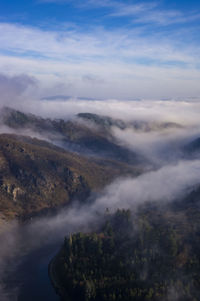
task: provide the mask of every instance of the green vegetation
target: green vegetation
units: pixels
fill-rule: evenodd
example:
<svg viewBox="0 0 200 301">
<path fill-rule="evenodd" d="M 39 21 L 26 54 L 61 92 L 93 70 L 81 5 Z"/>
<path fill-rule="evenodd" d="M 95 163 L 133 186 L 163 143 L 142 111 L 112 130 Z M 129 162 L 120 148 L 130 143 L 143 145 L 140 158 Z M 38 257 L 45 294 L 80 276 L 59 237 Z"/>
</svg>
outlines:
<svg viewBox="0 0 200 301">
<path fill-rule="evenodd" d="M 107 213 L 103 225 L 99 231 L 87 234 L 81 233 L 74 234 L 64 240 L 64 244 L 54 261 L 54 268 L 60 284 L 63 300 L 71 300 L 94 301 L 105 301 L 120 300 L 124 301 L 139 300 L 164 300 L 195 301 L 199 300 L 200 282 L 200 211 L 197 199 L 193 198 L 192 213 L 193 218 L 191 218 L 191 206 L 187 209 L 178 203 L 160 208 L 154 204 L 147 204 L 143 206 L 133 215 L 130 210 L 119 210 L 114 214 Z M 189 203 L 184 201 L 180 204 Z"/>
</svg>

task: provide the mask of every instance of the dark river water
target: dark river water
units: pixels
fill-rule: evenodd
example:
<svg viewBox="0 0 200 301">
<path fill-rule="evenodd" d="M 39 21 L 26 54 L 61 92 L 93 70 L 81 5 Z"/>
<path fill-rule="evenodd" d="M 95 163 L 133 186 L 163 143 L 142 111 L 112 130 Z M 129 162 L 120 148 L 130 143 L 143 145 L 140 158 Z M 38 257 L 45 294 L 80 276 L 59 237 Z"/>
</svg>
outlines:
<svg viewBox="0 0 200 301">
<path fill-rule="evenodd" d="M 47 300 L 52 301 L 60 300 L 53 287 L 49 278 L 48 273 L 48 265 L 50 261 L 59 249 L 60 245 L 43 246 L 35 251 L 31 251 L 20 259 L 20 262 L 17 267 L 14 271 L 10 271 L 5 279 L 6 291 L 9 295 L 8 300 L 29 301 L 43 301 Z M 12 261 L 10 263 L 12 266 Z M 1 301 L 1 295 L 0 298 Z"/>
<path fill-rule="evenodd" d="M 58 250 L 58 245 L 56 249 L 55 245 L 54 247 L 48 247 L 40 249 L 27 255 L 26 257 L 18 269 L 17 274 L 20 275 L 20 279 L 21 283 L 18 298 L 19 301 L 37 301 L 35 300 L 41 301 L 48 300 L 50 301 L 59 300 L 59 297 L 57 296 L 48 276 L 48 265 L 53 256 L 55 255 Z"/>
<path fill-rule="evenodd" d="M 56 301 L 60 300 L 53 287 L 49 278 L 48 271 L 48 266 L 51 259 L 56 255 L 60 248 L 70 225 L 65 228 L 65 219 L 63 223 L 56 216 L 49 219 L 41 219 L 32 223 L 21 225 L 15 224 L 0 237 L 0 301 Z"/>
<path fill-rule="evenodd" d="M 51 217 L 44 217 L 33 220 L 25 224 L 21 224 L 15 223 L 6 229 L 0 237 L 0 301 L 56 301 L 60 300 L 52 285 L 48 275 L 48 266 L 50 261 L 57 253 L 61 247 L 65 236 L 73 232 L 86 231 L 91 228 L 89 221 L 97 220 L 97 216 L 89 214 L 84 208 L 82 211 L 78 208 L 72 208 L 72 209 L 63 210 Z"/>
</svg>

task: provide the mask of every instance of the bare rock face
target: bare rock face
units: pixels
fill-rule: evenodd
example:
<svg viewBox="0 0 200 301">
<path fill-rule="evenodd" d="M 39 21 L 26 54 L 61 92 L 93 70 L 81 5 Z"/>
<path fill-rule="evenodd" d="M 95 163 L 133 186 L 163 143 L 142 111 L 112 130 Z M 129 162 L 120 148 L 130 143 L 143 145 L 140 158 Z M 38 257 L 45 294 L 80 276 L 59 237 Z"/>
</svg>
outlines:
<svg viewBox="0 0 200 301">
<path fill-rule="evenodd" d="M 16 201 L 17 201 L 17 200 L 20 196 L 24 195 L 24 191 L 20 188 L 19 187 L 15 187 L 13 190 L 13 200 Z"/>
</svg>

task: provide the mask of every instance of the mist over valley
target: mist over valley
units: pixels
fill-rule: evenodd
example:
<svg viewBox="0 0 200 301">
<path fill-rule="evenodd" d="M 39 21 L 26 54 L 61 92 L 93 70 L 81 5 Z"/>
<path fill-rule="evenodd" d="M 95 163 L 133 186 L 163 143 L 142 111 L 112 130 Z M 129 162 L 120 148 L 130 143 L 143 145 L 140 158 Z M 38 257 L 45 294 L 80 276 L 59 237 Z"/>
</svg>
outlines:
<svg viewBox="0 0 200 301">
<path fill-rule="evenodd" d="M 159 101 L 152 102 L 148 110 L 145 101 L 126 103 L 123 108 L 127 107 L 127 115 L 124 110 L 119 115 L 121 103 L 117 101 L 113 102 L 112 114 L 108 115 L 98 108 L 103 108 L 102 101 L 96 101 L 89 112 L 78 112 L 79 104 L 75 104 L 72 114 L 63 119 L 63 111 L 60 117 L 53 118 L 51 110 L 48 117 L 6 107 L 1 108 L 1 132 L 0 136 L 1 154 L 1 197 L 0 201 L 1 217 L 1 240 L 3 244 L 1 251 L 1 289 L 0 293 L 2 300 L 25 300 L 28 295 L 28 287 L 35 287 L 33 297 L 28 300 L 57 300 L 50 283 L 44 279 L 48 279 L 48 262 L 59 250 L 65 236 L 78 232 L 88 233 L 101 230 L 106 217 L 105 212 L 109 209 L 109 215 L 115 214 L 116 210 L 131 210 L 133 227 L 131 237 L 138 237 L 142 232 L 140 221 L 145 215 L 151 225 L 156 220 L 162 228 L 166 221 L 173 226 L 181 244 L 191 244 L 194 248 L 193 241 L 186 243 L 191 228 L 198 225 L 200 185 L 199 120 L 183 118 L 188 115 L 184 108 L 182 119 L 180 114 L 169 119 L 166 107 L 170 111 L 173 106 L 185 107 L 185 102 L 176 103 L 169 101 L 164 103 L 165 111 Z M 186 300 L 198 292 L 198 287 L 194 288 L 193 276 L 182 270 L 184 277 L 190 277 L 189 294 L 180 286 L 181 293 L 165 280 L 166 289 L 161 293 L 171 300 L 169 291 L 176 291 L 177 300 Z M 188 104 L 189 111 L 196 117 L 196 104 Z M 43 280 L 36 276 L 41 266 L 45 275 Z M 192 227 L 188 218 L 195 213 Z M 182 256 L 181 249 L 177 250 L 175 257 Z M 35 280 L 29 275 L 31 264 Z M 152 119 L 153 110 L 157 110 L 156 118 Z M 140 294 L 145 298 L 149 293 L 147 291 Z M 149 255 L 149 269 L 151 269 L 151 256 Z M 130 107 L 135 109 L 130 116 Z M 137 115 L 140 106 L 142 114 Z M 147 283 L 147 277 L 140 281 Z M 195 229 L 192 235 L 198 235 Z M 178 237 L 183 234 L 182 241 Z M 159 246 L 157 252 L 161 255 Z M 43 285 L 48 288 L 43 291 Z M 123 247 L 124 241 L 119 242 Z M 158 221 L 156 216 L 160 216 Z"/>
</svg>

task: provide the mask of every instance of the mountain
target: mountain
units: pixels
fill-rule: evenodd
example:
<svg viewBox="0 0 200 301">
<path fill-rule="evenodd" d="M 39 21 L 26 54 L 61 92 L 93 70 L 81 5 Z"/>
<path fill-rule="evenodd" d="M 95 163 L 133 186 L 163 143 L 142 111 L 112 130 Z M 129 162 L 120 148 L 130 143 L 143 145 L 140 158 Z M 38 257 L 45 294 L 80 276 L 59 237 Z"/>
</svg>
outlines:
<svg viewBox="0 0 200 301">
<path fill-rule="evenodd" d="M 18 218 L 26 218 L 40 213 L 45 210 L 54 209 L 68 204 L 71 200 L 76 199 L 83 201 L 93 192 L 97 191 L 109 183 L 116 177 L 124 175 L 136 175 L 142 171 L 142 169 L 136 168 L 111 160 L 102 160 L 94 158 L 89 159 L 85 157 L 65 150 L 45 141 L 29 137 L 10 134 L 0 134 L 0 211 L 7 219 Z"/>
<path fill-rule="evenodd" d="M 68 150 L 89 157 L 93 156 L 108 159 L 113 159 L 118 161 L 136 166 L 150 166 L 151 164 L 144 156 L 128 148 L 120 143 L 115 137 L 112 132 L 113 127 L 119 128 L 120 130 L 131 129 L 135 131 L 147 132 L 152 131 L 162 131 L 173 128 L 181 128 L 180 124 L 169 122 L 150 122 L 138 120 L 134 121 L 125 121 L 106 116 L 89 113 L 81 113 L 70 120 L 42 118 L 28 113 L 24 113 L 10 108 L 4 107 L 0 113 L 0 123 L 7 126 L 12 130 L 29 135 L 35 136 L 39 135 L 39 137 Z"/>
<path fill-rule="evenodd" d="M 172 128 L 181 128 L 183 127 L 179 124 L 174 122 L 163 122 L 147 121 L 139 120 L 129 121 L 125 121 L 120 119 L 112 118 L 108 116 L 104 116 L 91 113 L 79 113 L 77 116 L 82 119 L 88 121 L 89 121 L 96 125 L 105 130 L 110 130 L 112 126 L 113 127 L 116 127 L 122 130 L 130 128 L 136 131 L 147 132 L 153 131 L 164 130 Z"/>
<path fill-rule="evenodd" d="M 186 145 L 185 144 L 184 150 L 186 154 L 186 155 L 191 156 L 199 156 L 200 154 L 200 137 L 199 137 L 195 139 L 190 142 Z"/>
<path fill-rule="evenodd" d="M 109 129 L 101 129 L 95 126 L 91 126 L 91 124 L 83 123 L 82 119 L 80 115 L 72 120 L 68 120 L 56 119 L 57 120 L 46 119 L 30 114 L 25 113 L 8 108 L 3 108 L 0 113 L 1 119 L 1 124 L 5 125 L 14 130 L 21 131 L 22 133 L 29 130 L 33 136 L 39 134 L 43 138 L 59 146 L 68 150 L 89 156 L 93 156 L 108 159 L 114 159 L 118 161 L 128 163 L 134 165 L 144 165 L 145 161 L 148 163 L 144 157 L 120 145 L 112 135 Z"/>
</svg>

